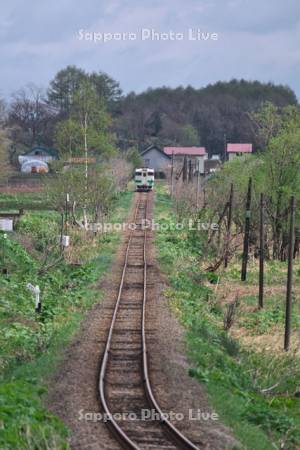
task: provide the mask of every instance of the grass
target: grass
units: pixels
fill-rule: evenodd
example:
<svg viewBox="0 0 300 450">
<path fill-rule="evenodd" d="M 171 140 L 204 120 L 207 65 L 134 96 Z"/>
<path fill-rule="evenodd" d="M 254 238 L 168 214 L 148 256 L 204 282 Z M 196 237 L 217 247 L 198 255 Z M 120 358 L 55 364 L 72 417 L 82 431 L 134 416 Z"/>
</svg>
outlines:
<svg viewBox="0 0 300 450">
<path fill-rule="evenodd" d="M 233 260 L 226 271 L 219 271 L 220 281 L 220 286 L 218 297 L 220 302 L 224 307 L 237 294 L 239 298 L 239 307 L 237 308 L 235 320 L 232 329 L 232 333 L 238 335 L 242 338 L 245 344 L 255 346 L 259 345 L 259 349 L 266 347 L 271 348 L 271 352 L 282 353 L 283 347 L 283 337 L 285 321 L 285 313 L 287 270 L 287 263 L 278 261 L 266 261 L 265 266 L 264 307 L 261 311 L 258 307 L 258 261 L 252 261 L 248 264 L 247 281 L 242 283 L 240 280 L 240 261 Z M 300 305 L 299 301 L 300 293 L 299 287 L 300 275 L 300 262 L 296 259 L 294 263 L 293 288 L 293 296 L 291 320 L 292 333 L 291 338 L 291 348 L 300 356 L 299 350 L 300 346 L 300 336 L 297 331 L 300 325 Z"/>
<path fill-rule="evenodd" d="M 20 222 L 18 230 L 3 243 L 9 275 L 0 277 L 0 366 L 1 370 L 0 383 L 0 450 L 31 449 L 68 449 L 68 431 L 62 422 L 47 411 L 44 405 L 44 399 L 47 392 L 47 379 L 54 372 L 62 355 L 62 351 L 78 329 L 86 311 L 96 302 L 101 301 L 101 293 L 97 287 L 98 281 L 108 271 L 120 237 L 119 233 L 110 233 L 100 237 L 85 255 L 84 263 L 79 266 L 75 266 L 63 263 L 50 271 L 42 278 L 36 274 L 40 263 L 37 257 L 40 251 L 40 242 L 51 227 L 55 227 L 57 220 L 55 213 L 32 213 L 24 215 Z M 122 194 L 116 199 L 111 221 L 122 221 L 126 219 L 131 202 L 132 193 Z M 43 310 L 41 314 L 35 314 L 33 298 L 25 285 L 29 281 L 33 284 L 39 283 L 42 291 Z M 30 238 L 29 251 L 19 242 Z"/>
<path fill-rule="evenodd" d="M 34 192 L 30 193 L 22 193 L 8 194 L 0 193 L 0 207 L 1 211 L 11 211 L 18 210 L 22 208 L 26 210 L 47 209 L 47 200 L 44 192 Z"/>
<path fill-rule="evenodd" d="M 157 231 L 156 240 L 161 268 L 168 275 L 170 286 L 165 292 L 171 306 L 185 327 L 191 365 L 189 374 L 205 385 L 211 402 L 225 424 L 231 428 L 240 443 L 240 449 L 269 449 L 280 448 L 293 449 L 300 448 L 300 416 L 299 399 L 293 396 L 298 387 L 300 372 L 299 358 L 292 354 L 276 354 L 266 351 L 256 352 L 243 345 L 238 338 L 223 330 L 223 319 L 224 307 L 210 286 L 210 276 L 201 271 L 202 262 L 199 258 L 199 249 L 206 236 L 198 234 L 195 238 L 187 231 L 177 231 L 171 232 Z M 155 213 L 156 222 L 175 221 L 169 197 L 159 189 L 156 196 Z M 260 325 L 270 322 L 280 322 L 282 318 L 273 305 L 269 311 L 261 313 L 266 315 L 260 319 Z M 279 385 L 268 394 L 263 395 L 262 390 L 270 387 L 279 381 Z M 249 322 L 249 327 L 253 333 L 257 333 L 257 327 Z M 254 299 L 250 296 L 249 307 L 253 307 Z M 281 270 L 277 269 L 279 281 Z M 218 291 L 223 292 L 220 285 Z M 248 284 L 251 286 L 251 277 Z M 196 242 L 196 246 L 190 244 Z"/>
<path fill-rule="evenodd" d="M 270 260 L 272 261 L 265 261 L 265 271 L 264 282 L 266 286 L 271 286 L 276 285 L 285 286 L 287 279 L 287 262 L 276 261 Z M 241 260 L 236 259 L 231 262 L 227 271 L 222 274 L 224 279 L 225 280 L 236 281 L 240 281 L 241 271 Z M 259 271 L 258 260 L 250 260 L 248 264 L 247 276 L 247 280 L 246 285 L 256 286 L 258 282 L 258 275 Z M 300 263 L 296 260 L 294 264 L 294 272 L 295 282 L 300 281 Z"/>
</svg>

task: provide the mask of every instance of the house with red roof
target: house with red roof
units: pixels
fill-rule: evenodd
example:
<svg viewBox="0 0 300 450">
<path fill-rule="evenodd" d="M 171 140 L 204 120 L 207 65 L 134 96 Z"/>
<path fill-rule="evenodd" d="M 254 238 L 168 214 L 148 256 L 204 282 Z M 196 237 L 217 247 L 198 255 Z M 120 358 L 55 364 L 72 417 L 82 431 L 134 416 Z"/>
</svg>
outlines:
<svg viewBox="0 0 300 450">
<path fill-rule="evenodd" d="M 252 144 L 250 143 L 228 143 L 227 146 L 227 153 L 229 161 L 233 160 L 235 157 L 244 155 L 245 154 L 251 154 L 252 152 Z"/>
<path fill-rule="evenodd" d="M 177 155 L 186 155 L 189 157 L 198 157 L 202 156 L 204 157 L 206 153 L 206 151 L 205 147 L 198 147 L 192 146 L 194 147 L 164 147 L 164 152 L 168 155 L 172 156 L 172 154 Z"/>
</svg>

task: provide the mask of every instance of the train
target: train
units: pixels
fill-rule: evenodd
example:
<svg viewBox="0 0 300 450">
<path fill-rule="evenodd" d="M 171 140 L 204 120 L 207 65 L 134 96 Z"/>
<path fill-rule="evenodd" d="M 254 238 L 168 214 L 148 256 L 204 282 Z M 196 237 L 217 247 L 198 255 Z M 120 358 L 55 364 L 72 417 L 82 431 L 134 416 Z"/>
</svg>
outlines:
<svg viewBox="0 0 300 450">
<path fill-rule="evenodd" d="M 137 191 L 147 191 L 145 192 L 152 191 L 152 190 L 154 186 L 154 169 L 148 168 L 139 168 L 135 170 L 134 179 Z"/>
</svg>

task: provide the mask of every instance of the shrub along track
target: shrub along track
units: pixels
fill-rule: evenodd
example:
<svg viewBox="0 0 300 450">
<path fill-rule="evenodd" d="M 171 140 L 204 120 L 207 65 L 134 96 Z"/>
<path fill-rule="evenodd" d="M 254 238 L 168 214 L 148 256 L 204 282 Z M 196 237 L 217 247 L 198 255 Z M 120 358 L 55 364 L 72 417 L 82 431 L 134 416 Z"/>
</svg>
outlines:
<svg viewBox="0 0 300 450">
<path fill-rule="evenodd" d="M 98 286 L 105 289 L 105 297 L 92 308 L 83 321 L 79 332 L 70 345 L 65 350 L 61 364 L 51 381 L 48 399 L 48 407 L 64 421 L 71 430 L 70 443 L 73 450 L 118 450 L 123 448 L 104 422 L 92 420 L 91 414 L 104 412 L 100 399 L 99 387 L 102 389 L 106 403 L 111 412 L 121 412 L 125 410 L 139 414 L 141 408 L 154 408 L 142 387 L 142 363 L 141 304 L 144 297 L 143 278 L 144 274 L 143 251 L 144 236 L 138 228 L 132 241 L 134 245 L 128 254 L 127 274 L 124 278 L 122 305 L 115 323 L 116 327 L 111 343 L 111 354 L 115 358 L 107 363 L 107 373 L 102 388 L 99 376 L 116 302 L 120 292 L 120 282 L 124 269 L 124 255 L 126 254 L 131 232 L 126 233 L 117 253 L 111 272 Z M 165 286 L 156 263 L 152 232 L 147 231 L 147 285 L 146 332 L 148 352 L 149 376 L 154 395 L 160 402 L 164 412 L 184 413 L 184 419 L 173 424 L 199 448 L 218 450 L 232 448 L 236 443 L 230 432 L 220 422 L 204 421 L 191 422 L 188 418 L 188 408 L 211 412 L 206 396 L 198 382 L 187 376 L 188 363 L 185 356 L 184 331 L 172 313 L 162 294 L 162 290 Z M 118 421 L 119 424 L 139 448 L 168 448 L 184 448 L 178 441 L 170 440 L 171 436 L 167 431 L 168 425 L 157 422 L 153 423 Z M 152 219 L 153 194 L 137 194 L 131 216 L 133 222 L 140 196 L 149 198 L 147 218 Z M 145 212 L 142 207 L 136 218 L 137 222 Z M 118 368 L 119 362 L 126 369 L 121 372 Z M 127 355 L 127 362 L 122 355 L 123 350 Z M 150 443 L 149 434 L 154 441 Z M 129 325 L 127 316 L 131 316 Z M 120 329 L 125 324 L 127 329 Z"/>
</svg>

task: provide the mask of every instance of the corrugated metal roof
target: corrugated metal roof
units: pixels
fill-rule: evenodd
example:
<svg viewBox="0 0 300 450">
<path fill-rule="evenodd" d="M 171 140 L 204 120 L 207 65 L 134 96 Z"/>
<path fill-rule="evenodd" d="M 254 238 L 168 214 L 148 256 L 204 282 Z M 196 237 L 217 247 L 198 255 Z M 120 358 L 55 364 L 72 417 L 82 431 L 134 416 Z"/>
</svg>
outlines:
<svg viewBox="0 0 300 450">
<path fill-rule="evenodd" d="M 227 146 L 227 152 L 230 153 L 230 152 L 235 153 L 252 153 L 252 144 L 232 143 L 228 143 Z"/>
<path fill-rule="evenodd" d="M 195 147 L 164 147 L 164 152 L 168 155 L 172 155 L 172 153 L 177 154 L 189 155 L 198 156 L 204 156 L 204 155 L 206 151 L 205 147 L 197 147 L 193 146 Z"/>
<path fill-rule="evenodd" d="M 153 149 L 155 149 L 163 155 L 164 155 L 165 158 L 169 158 L 170 160 L 170 156 L 164 152 L 161 148 L 155 145 L 151 145 L 148 147 L 140 153 L 140 156 L 143 156 Z"/>
</svg>

